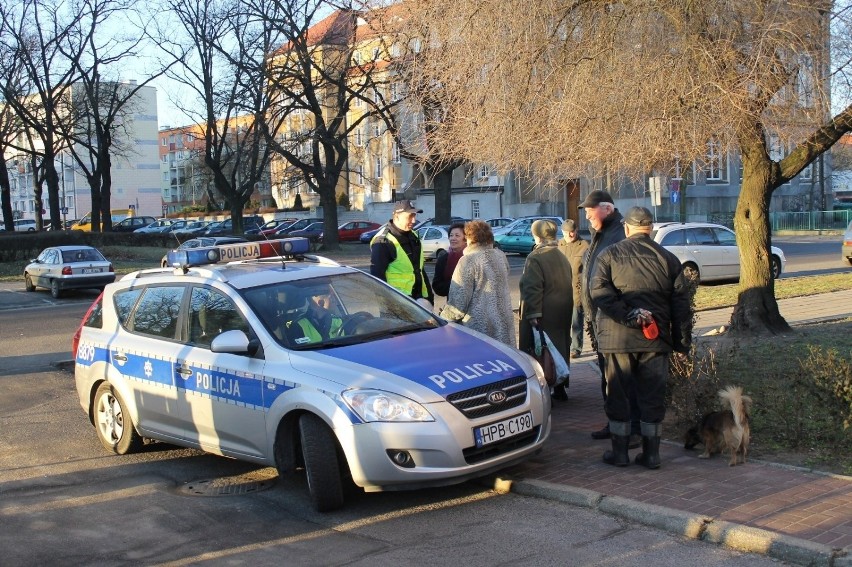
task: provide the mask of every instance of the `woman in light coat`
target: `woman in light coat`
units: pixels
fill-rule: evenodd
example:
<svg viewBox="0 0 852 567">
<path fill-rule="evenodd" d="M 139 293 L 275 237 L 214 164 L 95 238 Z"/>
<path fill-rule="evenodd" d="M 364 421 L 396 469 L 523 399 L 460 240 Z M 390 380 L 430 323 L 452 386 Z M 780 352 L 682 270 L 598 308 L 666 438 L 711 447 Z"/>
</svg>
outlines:
<svg viewBox="0 0 852 567">
<path fill-rule="evenodd" d="M 464 231 L 467 244 L 453 274 L 446 305 L 441 312 L 441 317 L 460 322 L 470 328 L 485 334 L 514 348 L 516 344 L 515 324 L 509 289 L 509 265 L 505 254 L 494 246 L 493 232 L 489 224 L 479 219 L 466 223 Z"/>
<path fill-rule="evenodd" d="M 571 342 L 570 331 L 573 307 L 572 276 L 570 264 L 558 247 L 556 224 L 548 220 L 537 220 L 532 225 L 531 229 L 536 245 L 527 258 L 519 283 L 520 291 L 520 307 L 519 346 L 520 350 L 530 353 L 534 350 L 533 328 L 542 328 L 565 361 L 569 363 Z M 555 388 L 554 397 L 558 399 L 567 399 L 567 381 L 563 387 Z"/>
</svg>

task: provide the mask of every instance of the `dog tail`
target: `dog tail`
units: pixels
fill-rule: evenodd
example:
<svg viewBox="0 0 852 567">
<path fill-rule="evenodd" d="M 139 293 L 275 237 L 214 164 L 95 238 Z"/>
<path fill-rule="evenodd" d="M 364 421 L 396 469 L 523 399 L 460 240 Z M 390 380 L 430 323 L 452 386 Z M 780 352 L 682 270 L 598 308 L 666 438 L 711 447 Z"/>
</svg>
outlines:
<svg viewBox="0 0 852 567">
<path fill-rule="evenodd" d="M 748 419 L 748 412 L 747 405 L 752 402 L 750 397 L 743 395 L 741 386 L 728 386 L 718 392 L 719 397 L 723 404 L 727 404 L 732 412 L 736 426 L 736 435 L 737 445 L 742 438 L 744 427 L 747 423 Z"/>
</svg>

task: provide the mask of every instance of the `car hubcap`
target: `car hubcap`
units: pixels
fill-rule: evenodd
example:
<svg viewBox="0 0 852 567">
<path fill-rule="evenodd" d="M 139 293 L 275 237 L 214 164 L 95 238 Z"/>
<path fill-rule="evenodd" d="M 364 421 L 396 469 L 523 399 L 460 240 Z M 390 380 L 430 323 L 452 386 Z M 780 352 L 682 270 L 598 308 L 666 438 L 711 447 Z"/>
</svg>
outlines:
<svg viewBox="0 0 852 567">
<path fill-rule="evenodd" d="M 121 408 L 116 399 L 112 396 L 106 395 L 101 398 L 101 402 L 98 407 L 98 413 L 97 420 L 102 436 L 107 440 L 113 443 L 117 443 L 120 438 L 123 431 L 123 417 L 121 412 Z"/>
</svg>

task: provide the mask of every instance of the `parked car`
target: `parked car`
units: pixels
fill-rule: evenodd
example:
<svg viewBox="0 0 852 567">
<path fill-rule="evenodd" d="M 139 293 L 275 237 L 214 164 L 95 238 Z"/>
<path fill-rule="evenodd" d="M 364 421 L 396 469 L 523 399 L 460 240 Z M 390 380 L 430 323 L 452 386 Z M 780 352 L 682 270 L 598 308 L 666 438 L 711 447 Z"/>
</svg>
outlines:
<svg viewBox="0 0 852 567">
<path fill-rule="evenodd" d="M 726 227 L 718 224 L 694 222 L 686 223 L 669 222 L 654 224 L 651 238 L 676 255 L 682 264 L 686 275 L 702 282 L 722 280 L 735 280 L 739 278 L 740 266 L 740 255 L 736 242 L 735 232 Z M 786 267 L 786 257 L 780 248 L 771 246 L 771 271 L 774 278 L 778 278 Z"/>
<path fill-rule="evenodd" d="M 419 222 L 414 225 L 414 230 L 427 226 L 433 226 L 437 225 L 434 217 Z M 451 216 L 451 223 L 461 222 L 465 222 L 471 220 L 462 217 L 456 216 Z"/>
<path fill-rule="evenodd" d="M 308 225 L 302 229 L 293 231 L 286 235 L 288 238 L 295 237 L 301 237 L 308 238 L 313 243 L 321 242 L 324 228 L 324 224 L 321 220 L 320 222 L 315 222 Z"/>
<path fill-rule="evenodd" d="M 852 221 L 850 221 L 843 238 L 842 249 L 842 257 L 850 264 L 852 264 Z"/>
<path fill-rule="evenodd" d="M 68 245 L 45 248 L 24 270 L 25 289 L 29 292 L 35 291 L 38 287 L 50 289 L 53 298 L 60 298 L 64 291 L 72 289 L 102 288 L 106 285 L 115 281 L 114 265 L 97 249 L 89 246 L 75 245 Z"/>
<path fill-rule="evenodd" d="M 33 219 L 19 219 L 14 221 L 14 231 L 26 231 L 31 232 L 36 231 L 36 221 Z"/>
<path fill-rule="evenodd" d="M 168 231 L 171 226 L 174 222 L 174 219 L 162 218 L 156 220 L 152 223 L 144 227 L 136 229 L 134 232 L 139 233 L 159 233 Z"/>
<path fill-rule="evenodd" d="M 182 227 L 171 232 L 180 237 L 203 235 L 213 222 L 211 221 L 207 221 L 197 220 L 188 222 Z"/>
<path fill-rule="evenodd" d="M 274 235 L 279 238 L 290 235 L 292 232 L 304 229 L 309 225 L 318 222 L 322 222 L 323 218 L 304 218 L 296 221 L 275 231 Z"/>
<path fill-rule="evenodd" d="M 338 238 L 340 242 L 359 241 L 361 235 L 365 232 L 377 229 L 382 226 L 378 223 L 367 221 L 351 221 L 338 226 Z"/>
<path fill-rule="evenodd" d="M 112 232 L 133 232 L 139 229 L 144 228 L 156 222 L 156 219 L 152 216 L 135 216 L 131 217 L 128 217 L 116 224 L 112 225 Z"/>
<path fill-rule="evenodd" d="M 507 233 L 495 235 L 495 245 L 500 249 L 507 253 L 517 253 L 523 255 L 527 255 L 535 248 L 535 242 L 531 230 L 532 222 L 528 223 L 519 223 Z M 563 235 L 560 221 L 557 225 L 557 240 L 563 239 Z"/>
<path fill-rule="evenodd" d="M 556 223 L 557 227 L 561 227 L 563 221 L 562 217 L 554 216 L 546 216 L 534 215 L 530 216 L 520 217 L 501 227 L 493 229 L 493 232 L 495 237 L 502 234 L 506 234 L 516 228 L 523 226 L 529 226 L 538 219 L 548 219 Z"/>
<path fill-rule="evenodd" d="M 501 228 L 513 222 L 516 219 L 509 217 L 501 217 L 497 218 L 492 218 L 485 221 L 493 228 Z"/>
<path fill-rule="evenodd" d="M 387 225 L 380 225 L 378 228 L 371 230 L 365 232 L 360 235 L 359 240 L 362 244 L 363 243 L 369 244 L 372 239 L 379 231 L 383 229 Z"/>
<path fill-rule="evenodd" d="M 205 236 L 228 235 L 233 234 L 233 219 L 229 218 L 217 224 L 212 224 L 208 226 L 204 233 Z M 242 225 L 243 231 L 251 229 L 258 228 L 264 224 L 263 218 L 256 215 L 242 216 Z"/>
<path fill-rule="evenodd" d="M 180 244 L 176 250 L 182 250 L 205 247 L 210 247 L 225 244 L 229 244 L 248 241 L 244 237 L 226 236 L 220 236 L 214 237 L 202 236 L 200 237 L 192 238 Z M 161 260 L 161 267 L 168 267 L 168 254 L 165 254 Z"/>
<path fill-rule="evenodd" d="M 295 222 L 298 219 L 294 218 L 286 218 L 282 219 L 275 219 L 268 221 L 259 227 L 245 230 L 245 235 L 258 234 L 271 235 L 277 230 Z"/>
<path fill-rule="evenodd" d="M 436 259 L 439 255 L 449 249 L 449 235 L 446 227 L 440 226 L 425 226 L 416 230 L 422 244 L 423 253 L 426 260 Z"/>
</svg>

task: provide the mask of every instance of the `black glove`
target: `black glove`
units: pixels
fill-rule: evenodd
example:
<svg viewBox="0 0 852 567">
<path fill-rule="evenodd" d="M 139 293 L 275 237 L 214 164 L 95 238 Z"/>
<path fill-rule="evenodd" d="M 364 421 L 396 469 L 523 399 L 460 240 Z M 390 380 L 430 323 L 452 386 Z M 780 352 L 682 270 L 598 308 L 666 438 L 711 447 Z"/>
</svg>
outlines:
<svg viewBox="0 0 852 567">
<path fill-rule="evenodd" d="M 626 317 L 622 322 L 622 324 L 630 328 L 638 329 L 642 326 L 640 317 L 641 313 L 641 308 L 635 308 L 630 311 Z"/>
</svg>

